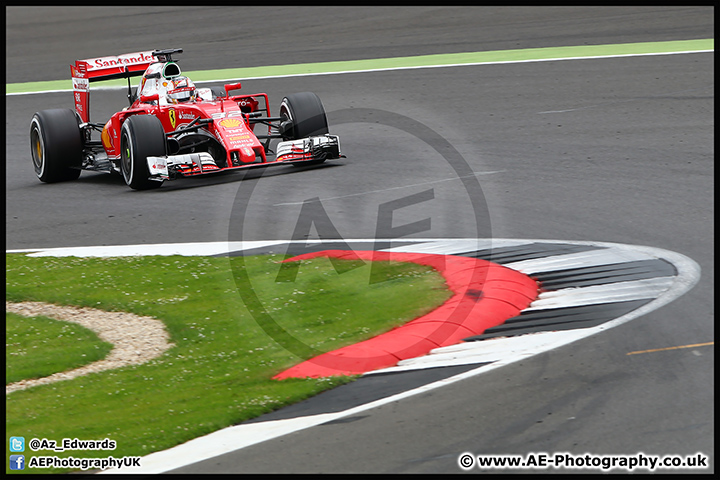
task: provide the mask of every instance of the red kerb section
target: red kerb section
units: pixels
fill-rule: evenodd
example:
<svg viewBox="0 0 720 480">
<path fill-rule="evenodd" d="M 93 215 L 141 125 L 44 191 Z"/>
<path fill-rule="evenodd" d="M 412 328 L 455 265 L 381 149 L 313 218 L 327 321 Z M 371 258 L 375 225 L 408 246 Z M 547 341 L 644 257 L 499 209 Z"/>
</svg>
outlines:
<svg viewBox="0 0 720 480">
<path fill-rule="evenodd" d="M 323 354 L 303 362 L 273 377 L 278 380 L 290 378 L 323 377 L 360 374 L 396 365 L 399 361 L 424 355 L 436 348 L 460 343 L 464 338 L 481 334 L 488 328 L 496 326 L 517 315 L 538 297 L 538 283 L 524 274 L 488 261 L 462 256 L 413 253 L 366 251 L 327 250 L 296 256 L 285 261 L 296 261 L 319 257 L 330 257 L 349 260 L 409 262 L 432 267 L 442 274 L 453 296 L 434 311 L 368 340 Z"/>
</svg>

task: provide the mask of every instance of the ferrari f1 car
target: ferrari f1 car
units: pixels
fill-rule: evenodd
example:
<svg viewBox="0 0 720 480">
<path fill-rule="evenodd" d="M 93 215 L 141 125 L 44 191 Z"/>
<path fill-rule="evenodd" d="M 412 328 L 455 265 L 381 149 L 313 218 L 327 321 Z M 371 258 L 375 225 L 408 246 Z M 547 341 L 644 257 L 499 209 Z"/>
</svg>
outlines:
<svg viewBox="0 0 720 480">
<path fill-rule="evenodd" d="M 242 88 L 240 83 L 225 84 L 223 88 L 197 88 L 190 79 L 183 75 L 173 55 L 182 53 L 182 49 L 165 49 L 76 61 L 71 68 L 75 109 L 54 109 L 37 112 L 31 121 L 30 136 L 33 167 L 39 179 L 47 183 L 78 179 L 81 170 L 121 173 L 127 185 L 136 190 L 158 188 L 164 181 L 232 170 L 275 165 L 311 165 L 342 157 L 338 137 L 329 133 L 326 115 L 320 99 L 312 92 L 290 94 L 282 99 L 277 116 L 271 116 L 266 93 L 240 95 L 230 94 Z M 90 82 L 127 77 L 129 106 L 116 113 L 104 124 L 91 122 L 89 112 Z M 135 91 L 131 86 L 130 77 L 142 76 Z M 270 144 L 275 139 L 280 140 L 271 151 Z"/>
</svg>

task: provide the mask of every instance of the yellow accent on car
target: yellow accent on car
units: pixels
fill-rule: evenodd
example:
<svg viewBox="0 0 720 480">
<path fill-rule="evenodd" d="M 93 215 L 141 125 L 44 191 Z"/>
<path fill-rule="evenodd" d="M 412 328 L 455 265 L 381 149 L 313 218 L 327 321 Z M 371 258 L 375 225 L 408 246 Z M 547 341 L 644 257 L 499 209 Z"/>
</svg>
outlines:
<svg viewBox="0 0 720 480">
<path fill-rule="evenodd" d="M 103 145 L 106 150 L 108 150 L 112 149 L 112 141 L 109 133 L 109 129 L 110 121 L 108 121 L 104 127 L 101 134 L 101 140 Z"/>
</svg>

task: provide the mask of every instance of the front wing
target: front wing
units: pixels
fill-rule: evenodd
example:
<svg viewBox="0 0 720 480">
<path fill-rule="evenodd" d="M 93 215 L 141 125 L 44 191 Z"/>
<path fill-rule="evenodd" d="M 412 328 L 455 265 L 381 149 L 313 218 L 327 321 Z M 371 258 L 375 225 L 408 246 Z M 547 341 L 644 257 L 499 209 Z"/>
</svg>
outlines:
<svg viewBox="0 0 720 480">
<path fill-rule="evenodd" d="M 303 161 L 319 161 L 342 157 L 340 150 L 339 140 L 338 136 L 326 134 L 327 135 L 309 137 L 304 139 L 280 142 L 276 148 L 277 152 L 276 161 L 284 162 Z"/>
<path fill-rule="evenodd" d="M 265 162 L 250 163 L 243 165 L 220 168 L 209 153 L 204 152 L 163 156 L 147 156 L 147 163 L 150 179 L 161 181 L 174 179 L 178 176 L 193 176 L 230 170 L 277 165 L 312 163 L 319 163 L 330 159 L 345 158 L 340 149 L 339 136 L 326 134 L 319 136 L 314 136 L 303 139 L 279 142 L 277 146 L 275 159 Z"/>
</svg>

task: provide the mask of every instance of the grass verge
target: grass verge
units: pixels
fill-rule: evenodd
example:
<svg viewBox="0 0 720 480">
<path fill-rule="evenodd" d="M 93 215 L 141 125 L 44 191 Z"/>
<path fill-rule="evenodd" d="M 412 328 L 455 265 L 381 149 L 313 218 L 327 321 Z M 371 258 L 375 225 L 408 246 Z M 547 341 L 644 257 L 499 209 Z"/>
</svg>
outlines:
<svg viewBox="0 0 720 480">
<path fill-rule="evenodd" d="M 378 262 L 370 277 L 371 263 L 339 263 L 324 258 L 302 261 L 293 281 L 278 281 L 282 256 L 235 257 L 231 258 L 197 257 L 37 258 L 6 254 L 6 299 L 10 301 L 40 301 L 152 316 L 163 321 L 175 346 L 162 356 L 150 362 L 14 392 L 6 397 L 6 443 L 10 436 L 53 439 L 116 440 L 117 448 L 111 452 L 26 452 L 26 465 L 32 455 L 88 457 L 147 455 L 296 402 L 353 379 L 349 378 L 271 380 L 272 376 L 318 352 L 327 351 L 370 338 L 428 312 L 450 297 L 441 274 L 416 264 Z M 245 303 L 252 297 L 254 313 Z M 262 323 L 271 318 L 273 329 Z"/>
</svg>

